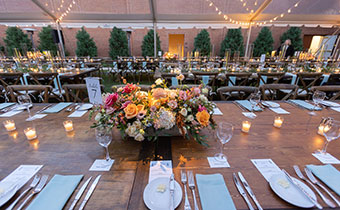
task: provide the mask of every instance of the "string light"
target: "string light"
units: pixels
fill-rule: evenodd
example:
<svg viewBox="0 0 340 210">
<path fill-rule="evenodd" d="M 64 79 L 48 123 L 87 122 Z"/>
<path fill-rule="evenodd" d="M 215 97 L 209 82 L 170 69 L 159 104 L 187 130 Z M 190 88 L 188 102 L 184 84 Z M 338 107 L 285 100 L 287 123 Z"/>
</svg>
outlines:
<svg viewBox="0 0 340 210">
<path fill-rule="evenodd" d="M 73 0 L 68 6 L 58 19 L 57 18 L 56 22 L 61 22 L 64 17 L 65 17 L 70 13 L 73 6 L 74 5 L 77 3 Z M 62 8 L 62 4 L 64 3 L 64 0 L 62 0 L 62 2 L 61 6 Z M 215 10 L 218 11 L 218 10 L 219 9 Z"/>
</svg>

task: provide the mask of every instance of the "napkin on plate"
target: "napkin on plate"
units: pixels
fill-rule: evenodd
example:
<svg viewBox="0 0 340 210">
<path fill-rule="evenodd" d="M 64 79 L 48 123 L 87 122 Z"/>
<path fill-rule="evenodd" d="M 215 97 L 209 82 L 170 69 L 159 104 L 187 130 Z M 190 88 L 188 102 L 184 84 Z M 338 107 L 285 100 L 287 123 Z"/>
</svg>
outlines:
<svg viewBox="0 0 340 210">
<path fill-rule="evenodd" d="M 236 100 L 235 102 L 237 103 L 248 110 L 248 111 L 252 111 L 252 107 L 251 103 L 247 100 Z M 254 109 L 254 111 L 262 111 L 262 110 L 259 106 L 255 106 Z"/>
<path fill-rule="evenodd" d="M 210 174 L 208 175 L 196 174 L 196 177 L 197 185 L 200 197 L 202 209 L 205 210 L 226 210 L 224 209 L 232 210 L 236 209 L 236 208 L 231 197 L 224 181 L 224 179 L 222 175 L 218 173 L 219 174 Z"/>
<path fill-rule="evenodd" d="M 43 111 L 43 113 L 57 113 L 59 112 L 68 106 L 72 104 L 73 103 L 69 103 L 61 102 L 63 103 L 59 103 Z"/>
<path fill-rule="evenodd" d="M 331 165 L 307 165 L 307 169 L 308 167 L 313 173 L 316 176 L 324 183 L 335 192 L 340 196 L 340 173 L 336 168 Z"/>
<path fill-rule="evenodd" d="M 60 175 L 56 174 L 49 182 L 45 187 L 37 196 L 28 207 L 27 210 L 61 210 L 64 206 L 76 188 L 83 177 L 83 175 Z"/>
<path fill-rule="evenodd" d="M 299 106 L 312 111 L 312 110 L 316 110 L 318 111 L 322 110 L 322 108 L 315 106 L 302 100 L 288 100 L 291 102 Z"/>
</svg>

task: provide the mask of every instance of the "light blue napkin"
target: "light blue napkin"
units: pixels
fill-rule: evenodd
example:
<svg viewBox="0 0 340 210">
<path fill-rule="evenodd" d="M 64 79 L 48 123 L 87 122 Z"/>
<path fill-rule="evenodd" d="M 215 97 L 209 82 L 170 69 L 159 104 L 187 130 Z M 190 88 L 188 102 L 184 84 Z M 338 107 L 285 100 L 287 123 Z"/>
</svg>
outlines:
<svg viewBox="0 0 340 210">
<path fill-rule="evenodd" d="M 32 202 L 28 207 L 27 210 L 62 210 L 64 206 L 76 188 L 83 177 L 83 175 L 69 175 L 65 176 L 61 175 L 55 175 Z"/>
<path fill-rule="evenodd" d="M 68 103 L 63 102 L 59 103 L 49 108 L 42 112 L 45 113 L 57 113 L 64 109 L 65 108 L 72 104 L 73 103 Z"/>
<path fill-rule="evenodd" d="M 263 85 L 267 83 L 267 76 L 262 76 L 261 75 L 262 79 L 260 79 L 260 85 Z"/>
<path fill-rule="evenodd" d="M 197 185 L 200 197 L 202 209 L 205 210 L 236 210 L 236 208 L 231 197 L 226 185 L 224 179 L 222 175 L 218 173 L 219 174 L 210 174 L 208 175 L 196 174 L 196 177 Z"/>
<path fill-rule="evenodd" d="M 314 106 L 315 105 L 313 105 L 302 100 L 291 100 L 293 99 L 289 100 L 291 102 L 299 106 L 312 111 L 313 110 L 319 111 L 323 109 L 319 107 L 317 107 L 315 106 L 315 109 Z"/>
<path fill-rule="evenodd" d="M 209 81 L 209 76 L 202 76 L 202 80 L 204 85 L 208 85 Z"/>
<path fill-rule="evenodd" d="M 313 173 L 316 176 L 324 183 L 335 192 L 340 196 L 340 173 L 336 168 L 331 165 L 307 165 L 307 169 L 308 167 Z"/>
<path fill-rule="evenodd" d="M 323 79 L 320 85 L 321 86 L 325 83 L 327 83 L 329 79 L 330 75 L 328 74 L 329 75 L 323 74 Z"/>
<path fill-rule="evenodd" d="M 236 100 L 235 102 L 237 103 L 248 110 L 248 111 L 252 111 L 252 107 L 251 103 L 247 100 Z M 255 106 L 254 109 L 254 111 L 263 111 L 259 106 Z"/>
<path fill-rule="evenodd" d="M 147 64 L 147 62 L 143 62 L 142 64 L 143 68 L 145 68 Z"/>
<path fill-rule="evenodd" d="M 0 109 L 3 109 L 10 106 L 16 104 L 14 103 L 1 103 L 0 105 Z"/>
<path fill-rule="evenodd" d="M 234 76 L 230 76 L 229 79 L 228 84 L 229 88 L 230 86 L 234 86 L 235 83 L 236 85 L 236 77 Z"/>
<path fill-rule="evenodd" d="M 172 77 L 171 79 L 172 83 L 172 86 L 178 86 L 178 79 L 176 77 Z"/>
</svg>

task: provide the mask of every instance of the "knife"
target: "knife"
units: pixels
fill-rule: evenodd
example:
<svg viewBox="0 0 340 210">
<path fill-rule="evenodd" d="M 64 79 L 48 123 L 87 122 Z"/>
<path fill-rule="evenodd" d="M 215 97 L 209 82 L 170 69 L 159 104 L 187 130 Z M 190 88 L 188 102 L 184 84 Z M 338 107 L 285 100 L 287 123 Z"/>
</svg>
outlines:
<svg viewBox="0 0 340 210">
<path fill-rule="evenodd" d="M 263 210 L 263 209 L 260 204 L 256 198 L 256 197 L 246 180 L 243 176 L 241 172 L 238 172 L 238 174 L 239 178 L 242 183 L 244 187 L 247 191 L 250 196 L 253 200 L 259 210 Z"/>
<path fill-rule="evenodd" d="M 80 210 L 84 209 L 85 206 L 90 197 L 94 191 L 97 184 L 98 184 L 99 180 L 101 177 L 101 175 L 98 175 L 95 180 L 92 184 L 85 197 L 79 209 Z"/>
<path fill-rule="evenodd" d="M 318 209 L 323 209 L 323 207 L 318 203 L 316 199 L 315 199 L 303 188 L 294 180 L 292 178 L 283 168 L 282 170 L 290 182 L 304 194 Z"/>
<path fill-rule="evenodd" d="M 73 210 L 76 205 L 76 204 L 81 197 L 90 181 L 92 179 L 92 175 L 82 186 L 78 192 L 76 196 L 69 209 L 69 210 Z"/>
<path fill-rule="evenodd" d="M 175 185 L 174 174 L 171 174 L 170 179 L 169 187 L 170 193 L 170 210 L 174 210 L 174 195 Z"/>
<path fill-rule="evenodd" d="M 243 188 L 239 182 L 239 181 L 235 173 L 233 173 L 233 179 L 236 186 L 239 192 L 242 196 L 247 204 L 249 209 L 251 210 L 255 210 L 254 209 L 247 196 Z"/>
</svg>

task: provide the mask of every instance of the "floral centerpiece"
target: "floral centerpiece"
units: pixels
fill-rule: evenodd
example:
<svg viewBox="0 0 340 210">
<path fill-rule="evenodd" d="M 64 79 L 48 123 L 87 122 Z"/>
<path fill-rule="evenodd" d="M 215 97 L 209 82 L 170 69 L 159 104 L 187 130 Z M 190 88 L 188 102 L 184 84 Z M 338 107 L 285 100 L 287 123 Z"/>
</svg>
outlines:
<svg viewBox="0 0 340 210">
<path fill-rule="evenodd" d="M 168 89 L 163 79 L 157 79 L 151 90 L 147 92 L 141 90 L 141 88 L 134 84 L 127 84 L 123 87 L 118 88 L 116 92 L 103 94 L 103 104 L 92 111 L 91 116 L 96 112 L 95 121 L 92 127 L 105 126 L 115 127 L 119 129 L 123 137 L 131 137 L 138 141 L 142 141 L 146 139 L 155 141 L 161 132 L 177 129 L 182 136 L 188 139 L 193 138 L 200 144 L 207 145 L 205 141 L 205 137 L 199 133 L 203 128 L 210 127 L 214 129 L 215 123 L 212 118 L 213 109 L 217 106 L 213 103 L 208 101 L 207 97 L 202 94 L 202 86 L 188 89 L 184 86 L 178 89 Z"/>
<path fill-rule="evenodd" d="M 163 58 L 167 60 L 176 60 L 177 59 L 177 55 L 169 52 L 165 52 L 167 53 L 164 53 Z"/>
</svg>

